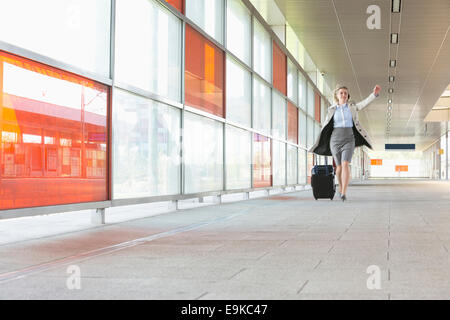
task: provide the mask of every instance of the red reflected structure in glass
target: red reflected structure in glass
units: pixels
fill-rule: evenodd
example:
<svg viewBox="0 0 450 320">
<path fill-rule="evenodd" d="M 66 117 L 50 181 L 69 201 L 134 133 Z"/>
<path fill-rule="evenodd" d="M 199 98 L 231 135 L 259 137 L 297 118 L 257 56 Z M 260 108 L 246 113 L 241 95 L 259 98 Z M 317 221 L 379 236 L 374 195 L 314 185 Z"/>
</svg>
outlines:
<svg viewBox="0 0 450 320">
<path fill-rule="evenodd" d="M 315 99 L 315 120 L 320 123 L 321 121 L 321 98 L 319 93 L 315 92 L 314 91 Z"/>
<path fill-rule="evenodd" d="M 166 0 L 166 2 L 170 4 L 177 9 L 180 13 L 184 14 L 184 0 Z"/>
<path fill-rule="evenodd" d="M 307 184 L 311 184 L 311 181 L 312 169 L 314 165 L 314 154 L 309 152 L 307 154 Z"/>
<path fill-rule="evenodd" d="M 286 56 L 283 52 L 273 40 L 273 86 L 285 95 L 287 94 L 287 72 L 286 68 L 287 68 Z"/>
<path fill-rule="evenodd" d="M 288 100 L 288 141 L 297 144 L 298 142 L 298 111 L 297 107 L 290 102 Z"/>
<path fill-rule="evenodd" d="M 186 24 L 186 35 L 185 39 L 186 43 L 185 64 L 185 103 L 189 105 L 224 118 L 224 56 L 223 52 L 191 27 Z"/>
<path fill-rule="evenodd" d="M 271 153 L 271 139 L 258 134 L 254 134 L 253 139 L 253 187 L 255 188 L 264 187 L 268 187 L 272 185 Z"/>
<path fill-rule="evenodd" d="M 109 91 L 108 87 L 87 79 L 26 59 L 0 51 L 0 123 L 1 127 L 0 172 L 0 209 L 8 209 L 107 200 L 109 196 L 108 183 L 108 126 L 107 115 Z"/>
</svg>

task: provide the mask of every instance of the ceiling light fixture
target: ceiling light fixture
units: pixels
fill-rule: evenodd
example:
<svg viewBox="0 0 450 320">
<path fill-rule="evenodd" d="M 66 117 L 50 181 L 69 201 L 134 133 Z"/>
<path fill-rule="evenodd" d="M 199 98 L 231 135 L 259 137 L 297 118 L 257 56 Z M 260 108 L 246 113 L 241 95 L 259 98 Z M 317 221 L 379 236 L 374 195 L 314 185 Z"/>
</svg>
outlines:
<svg viewBox="0 0 450 320">
<path fill-rule="evenodd" d="M 393 44 L 397 44 L 398 42 L 398 33 L 391 33 L 391 43 Z"/>
<path fill-rule="evenodd" d="M 399 13 L 401 9 L 401 0 L 392 0 L 392 3 L 391 12 L 395 13 Z"/>
<path fill-rule="evenodd" d="M 395 81 L 395 77 L 393 76 L 389 76 L 389 82 L 394 82 Z"/>
<path fill-rule="evenodd" d="M 388 107 L 389 112 L 390 111 L 392 111 L 392 106 L 390 104 Z"/>
<path fill-rule="evenodd" d="M 394 89 L 393 88 L 389 88 L 388 92 L 391 93 L 395 92 L 394 91 Z"/>
<path fill-rule="evenodd" d="M 390 67 L 396 67 L 396 60 L 390 60 L 390 64 L 389 62 Z"/>
<path fill-rule="evenodd" d="M 392 103 L 392 99 L 389 99 L 388 102 L 390 105 Z"/>
</svg>

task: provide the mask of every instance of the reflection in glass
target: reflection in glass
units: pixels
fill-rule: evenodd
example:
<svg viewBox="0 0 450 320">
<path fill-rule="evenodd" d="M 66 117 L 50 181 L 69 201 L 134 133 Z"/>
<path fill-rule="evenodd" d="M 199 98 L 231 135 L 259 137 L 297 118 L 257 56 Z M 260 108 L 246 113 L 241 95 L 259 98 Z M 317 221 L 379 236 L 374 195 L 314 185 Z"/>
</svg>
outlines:
<svg viewBox="0 0 450 320">
<path fill-rule="evenodd" d="M 224 5 L 223 0 L 185 0 L 186 16 L 193 21 L 197 25 L 202 28 L 205 32 L 216 40 L 220 43 L 223 43 L 223 35 Z"/>
<path fill-rule="evenodd" d="M 113 199 L 131 198 L 178 194 L 180 193 L 180 110 L 158 102 L 131 94 L 116 88 L 114 92 L 113 124 L 114 132 L 113 140 L 114 144 L 114 170 L 113 174 L 114 188 Z"/>
<path fill-rule="evenodd" d="M 287 94 L 286 89 L 287 84 L 286 65 L 286 56 L 283 52 L 273 40 L 273 84 L 275 88 L 285 95 Z"/>
<path fill-rule="evenodd" d="M 288 100 L 288 141 L 297 144 L 298 134 L 298 111 L 297 107 L 290 102 Z"/>
<path fill-rule="evenodd" d="M 273 96 L 272 104 L 273 102 L 272 109 L 272 136 L 282 139 L 286 139 L 286 100 L 279 94 L 275 91 L 272 91 L 272 98 Z"/>
<path fill-rule="evenodd" d="M 186 45 L 185 66 L 185 103 L 189 105 L 224 118 L 224 56 L 223 52 L 191 27 L 186 24 L 186 36 L 185 41 Z"/>
<path fill-rule="evenodd" d="M 271 155 L 271 139 L 264 136 L 258 134 L 254 134 L 253 137 L 253 188 L 267 187 L 272 185 Z"/>
<path fill-rule="evenodd" d="M 1 134 L 0 209 L 6 209 L 82 202 L 108 200 L 107 178 L 108 163 L 107 147 L 108 143 L 107 114 L 108 91 L 107 87 L 81 77 L 25 59 L 0 52 L 0 60 Z"/>
</svg>

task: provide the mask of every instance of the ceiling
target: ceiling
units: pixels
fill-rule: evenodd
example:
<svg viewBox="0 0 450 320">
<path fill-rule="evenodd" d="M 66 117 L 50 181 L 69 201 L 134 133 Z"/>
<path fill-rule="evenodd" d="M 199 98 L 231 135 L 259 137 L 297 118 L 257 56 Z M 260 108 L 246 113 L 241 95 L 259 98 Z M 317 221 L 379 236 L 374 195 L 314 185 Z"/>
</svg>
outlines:
<svg viewBox="0 0 450 320">
<path fill-rule="evenodd" d="M 384 143 L 416 143 L 416 150 L 423 150 L 440 137 L 445 126 L 437 122 L 424 123 L 424 119 L 446 88 L 450 83 L 450 0 L 402 0 L 400 13 L 391 13 L 391 0 L 275 0 L 278 6 L 321 72 L 325 72 L 325 79 L 333 89 L 336 84 L 346 85 L 355 101 L 361 100 L 371 93 L 376 83 L 383 87 L 380 96 L 359 115 L 361 121 L 373 139 L 375 150 L 384 150 Z M 365 13 L 370 5 L 377 5 L 380 9 L 381 29 L 371 29 L 367 28 L 367 21 L 374 12 Z M 392 99 L 392 112 L 390 128 L 387 132 L 388 99 Z M 398 44 L 390 44 L 390 33 L 399 33 Z M 396 59 L 396 68 L 388 67 L 391 59 Z M 395 82 L 389 83 L 389 75 L 395 76 Z M 394 88 L 394 93 L 388 93 L 388 88 Z"/>
</svg>

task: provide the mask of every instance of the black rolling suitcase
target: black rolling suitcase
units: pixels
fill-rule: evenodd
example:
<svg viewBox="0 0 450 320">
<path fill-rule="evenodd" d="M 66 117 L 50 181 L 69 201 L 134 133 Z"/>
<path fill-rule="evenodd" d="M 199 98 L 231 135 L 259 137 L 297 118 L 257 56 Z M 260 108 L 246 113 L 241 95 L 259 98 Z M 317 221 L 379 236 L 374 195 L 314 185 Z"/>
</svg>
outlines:
<svg viewBox="0 0 450 320">
<path fill-rule="evenodd" d="M 333 200 L 336 190 L 334 169 L 332 165 L 316 165 L 312 168 L 311 183 L 314 197 L 316 200 L 320 198 L 328 198 L 331 200 Z"/>
</svg>

